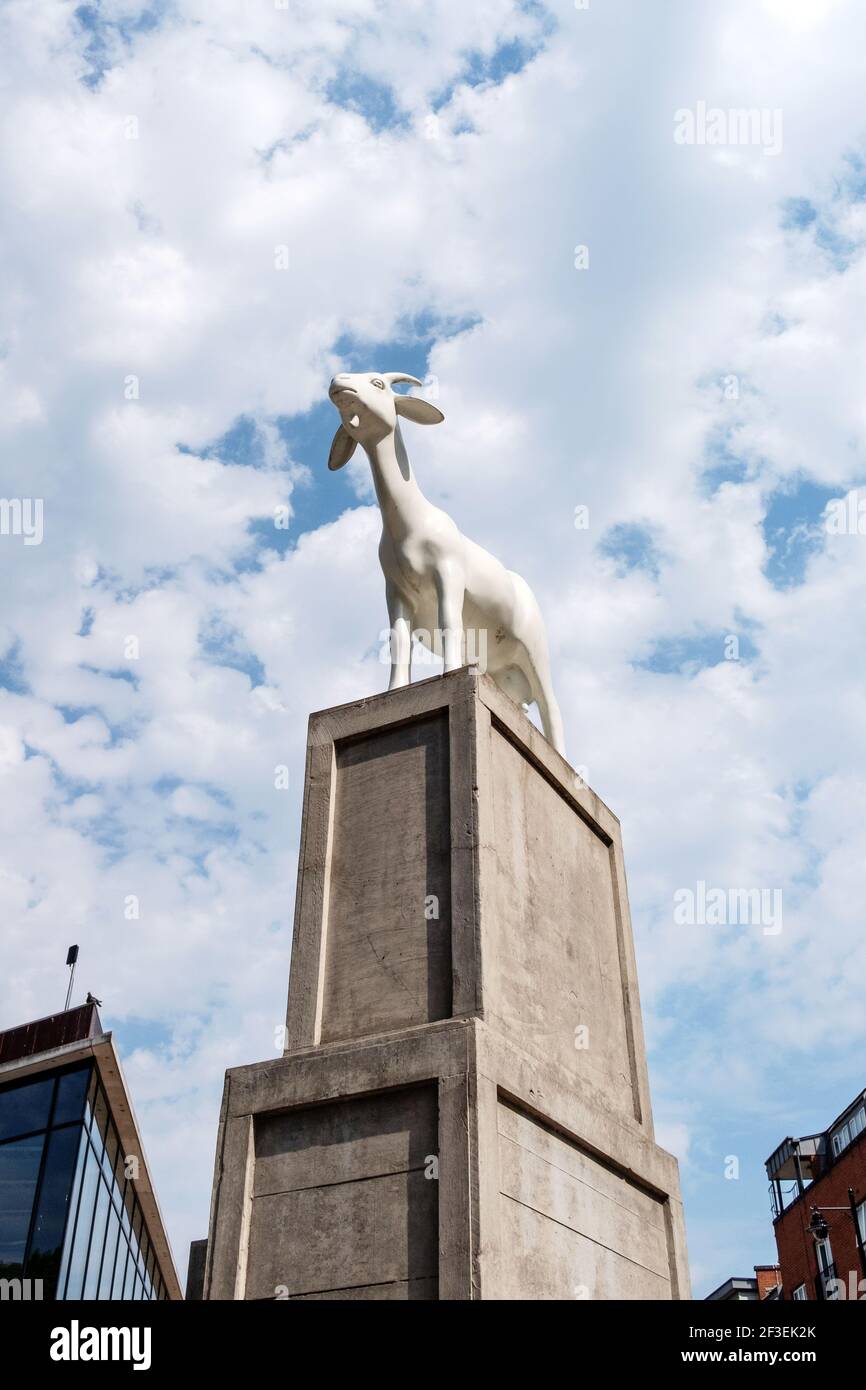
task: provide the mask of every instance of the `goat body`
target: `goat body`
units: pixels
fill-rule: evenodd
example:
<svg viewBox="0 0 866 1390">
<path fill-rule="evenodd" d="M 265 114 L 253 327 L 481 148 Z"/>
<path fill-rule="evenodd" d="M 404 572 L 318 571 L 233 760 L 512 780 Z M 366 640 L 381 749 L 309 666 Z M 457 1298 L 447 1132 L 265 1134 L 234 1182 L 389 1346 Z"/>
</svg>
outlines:
<svg viewBox="0 0 866 1390">
<path fill-rule="evenodd" d="M 412 635 L 443 659 L 446 672 L 464 664 L 467 640 L 476 653 L 483 641 L 487 672 L 518 705 L 537 703 L 546 738 L 564 756 L 563 725 L 552 687 L 546 634 L 539 606 L 528 584 L 480 546 L 463 535 L 451 517 L 424 497 L 415 479 L 401 435 L 398 415 L 428 425 L 444 419 L 437 408 L 418 398 L 394 394 L 390 387 L 396 379 L 421 384 L 413 378 L 394 374 L 341 374 L 333 379 L 329 393 L 343 421 L 332 443 L 329 467 L 342 467 L 359 442 L 368 454 L 383 522 L 379 556 L 385 580 L 391 639 L 391 690 L 410 683 Z"/>
</svg>

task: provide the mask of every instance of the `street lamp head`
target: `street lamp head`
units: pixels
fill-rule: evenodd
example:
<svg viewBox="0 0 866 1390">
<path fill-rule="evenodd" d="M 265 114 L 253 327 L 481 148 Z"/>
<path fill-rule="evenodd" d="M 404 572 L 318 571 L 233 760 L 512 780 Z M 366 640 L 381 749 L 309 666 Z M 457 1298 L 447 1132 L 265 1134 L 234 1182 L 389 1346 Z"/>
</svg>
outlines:
<svg viewBox="0 0 866 1390">
<path fill-rule="evenodd" d="M 826 1239 L 829 1233 L 829 1227 L 827 1222 L 819 1210 L 813 1206 L 808 1229 L 816 1243 L 818 1243 Z"/>
</svg>

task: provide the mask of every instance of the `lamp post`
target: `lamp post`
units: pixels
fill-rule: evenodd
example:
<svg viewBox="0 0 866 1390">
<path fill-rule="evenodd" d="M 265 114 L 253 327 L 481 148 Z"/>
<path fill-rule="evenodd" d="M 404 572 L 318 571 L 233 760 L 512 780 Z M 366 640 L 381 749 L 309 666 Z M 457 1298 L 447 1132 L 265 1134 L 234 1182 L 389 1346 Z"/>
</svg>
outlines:
<svg viewBox="0 0 866 1390">
<path fill-rule="evenodd" d="M 829 1273 L 829 1269 L 824 1268 L 821 1248 L 829 1234 L 829 1225 L 822 1213 L 816 1206 L 812 1206 L 808 1228 L 815 1242 L 817 1271 L 816 1290 L 818 1296 L 822 1301 L 826 1296 L 825 1279 Z"/>
<path fill-rule="evenodd" d="M 823 1288 L 821 1281 L 827 1271 L 822 1269 L 818 1247 L 828 1238 L 830 1228 L 823 1212 L 843 1212 L 851 1217 L 854 1227 L 854 1234 L 862 1273 L 866 1279 L 866 1250 L 858 1221 L 856 1196 L 853 1188 L 849 1187 L 847 1193 L 849 1201 L 848 1206 L 829 1206 L 821 1208 L 812 1205 L 808 1228 L 816 1244 L 816 1258 L 818 1266 L 819 1288 Z"/>
<path fill-rule="evenodd" d="M 78 958 L 79 948 L 77 944 L 69 946 L 67 955 L 66 964 L 70 969 L 70 973 L 67 994 L 64 1008 L 64 1012 L 69 1009 L 75 971 L 75 966 Z"/>
<path fill-rule="evenodd" d="M 862 1271 L 865 1279 L 866 1277 L 866 1248 L 860 1228 L 857 1212 L 857 1204 L 854 1189 L 849 1186 L 848 1193 L 850 1214 L 854 1225 L 855 1237 Z"/>
</svg>

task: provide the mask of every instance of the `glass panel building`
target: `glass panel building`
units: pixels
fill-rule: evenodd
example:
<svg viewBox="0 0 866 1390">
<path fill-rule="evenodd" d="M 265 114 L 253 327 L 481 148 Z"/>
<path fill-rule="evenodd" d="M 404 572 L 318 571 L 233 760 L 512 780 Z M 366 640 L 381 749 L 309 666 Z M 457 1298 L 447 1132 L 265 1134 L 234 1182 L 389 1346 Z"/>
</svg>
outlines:
<svg viewBox="0 0 866 1390">
<path fill-rule="evenodd" d="M 100 1030 L 60 1046 L 10 1059 L 10 1034 L 0 1034 L 0 1280 L 28 1282 L 29 1296 L 63 1300 L 157 1300 L 181 1297 L 179 1286 L 111 1037 Z M 81 1018 L 80 1027 L 92 1029 L 93 1018 Z M 69 1012 L 61 1017 L 68 1032 L 70 1023 Z M 35 1035 L 36 1046 L 47 1040 Z"/>
</svg>

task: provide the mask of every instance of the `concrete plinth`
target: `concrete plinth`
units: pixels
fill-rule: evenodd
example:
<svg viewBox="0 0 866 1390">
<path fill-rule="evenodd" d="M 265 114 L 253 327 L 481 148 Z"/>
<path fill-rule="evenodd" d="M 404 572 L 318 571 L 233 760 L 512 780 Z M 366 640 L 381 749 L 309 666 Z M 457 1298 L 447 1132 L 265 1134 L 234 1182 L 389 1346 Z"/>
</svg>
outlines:
<svg viewBox="0 0 866 1390">
<path fill-rule="evenodd" d="M 284 1057 L 228 1071 L 219 1131 L 204 1296 L 213 1299 L 664 1299 L 690 1296 L 676 1161 L 655 1144 L 618 820 L 489 679 L 470 669 L 311 716 Z"/>
</svg>

